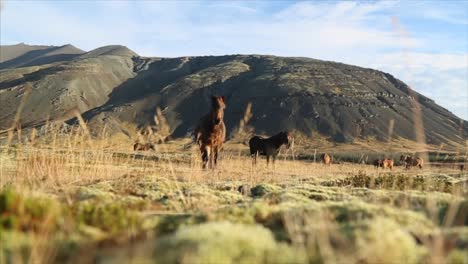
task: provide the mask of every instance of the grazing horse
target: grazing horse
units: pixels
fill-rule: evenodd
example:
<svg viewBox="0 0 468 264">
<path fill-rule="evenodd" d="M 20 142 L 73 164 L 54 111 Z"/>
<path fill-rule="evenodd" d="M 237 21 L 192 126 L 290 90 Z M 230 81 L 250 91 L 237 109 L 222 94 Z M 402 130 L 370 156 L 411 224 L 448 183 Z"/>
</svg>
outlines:
<svg viewBox="0 0 468 264">
<path fill-rule="evenodd" d="M 321 157 L 321 162 L 322 160 L 323 164 L 327 165 L 331 165 L 332 161 L 331 157 L 328 153 L 324 153 Z"/>
<path fill-rule="evenodd" d="M 138 143 L 138 142 L 134 144 L 134 151 L 140 151 L 138 150 L 146 151 L 152 149 L 150 150 L 155 150 L 155 148 L 153 144 L 149 143 L 144 144 L 140 143 Z"/>
<path fill-rule="evenodd" d="M 257 158 L 258 155 L 262 155 L 266 156 L 267 164 L 269 164 L 270 156 L 272 156 L 274 163 L 279 152 L 281 145 L 287 145 L 288 150 L 292 144 L 292 138 L 290 132 L 280 132 L 280 133 L 271 137 L 267 138 L 263 138 L 259 136 L 252 137 L 249 141 L 250 153 L 253 160 L 253 164 L 256 164 Z"/>
<path fill-rule="evenodd" d="M 213 159 L 215 166 L 217 163 L 218 155 L 222 148 L 226 135 L 226 128 L 223 120 L 224 116 L 224 110 L 226 107 L 225 100 L 225 96 L 212 96 L 211 101 L 211 111 L 201 119 L 195 131 L 195 142 L 199 145 L 202 156 L 203 168 L 207 168 L 208 164 L 213 169 Z"/>
<path fill-rule="evenodd" d="M 423 165 L 424 162 L 422 158 L 409 156 L 405 155 L 401 155 L 400 158 L 400 162 L 404 162 L 405 163 L 405 167 L 408 169 L 411 167 L 416 167 L 416 166 L 422 169 Z"/>
</svg>

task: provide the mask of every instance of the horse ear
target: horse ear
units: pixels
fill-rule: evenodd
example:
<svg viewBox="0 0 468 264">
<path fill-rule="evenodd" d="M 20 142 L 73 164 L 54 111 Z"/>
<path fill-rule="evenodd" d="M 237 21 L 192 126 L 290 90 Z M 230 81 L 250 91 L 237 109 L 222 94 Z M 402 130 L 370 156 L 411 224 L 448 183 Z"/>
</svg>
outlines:
<svg viewBox="0 0 468 264">
<path fill-rule="evenodd" d="M 221 99 L 224 101 L 222 102 L 226 102 L 226 96 L 221 96 Z"/>
</svg>

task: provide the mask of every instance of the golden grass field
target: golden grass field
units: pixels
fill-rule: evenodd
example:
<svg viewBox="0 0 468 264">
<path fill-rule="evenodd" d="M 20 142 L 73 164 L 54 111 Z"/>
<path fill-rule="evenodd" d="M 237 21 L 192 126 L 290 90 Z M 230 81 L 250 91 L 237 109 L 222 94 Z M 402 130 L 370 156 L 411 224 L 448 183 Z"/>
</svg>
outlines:
<svg viewBox="0 0 468 264">
<path fill-rule="evenodd" d="M 372 150 L 372 142 L 355 144 L 359 147 L 323 145 L 318 149 L 303 147 L 298 140 L 295 149 L 283 150 L 274 167 L 267 167 L 263 158 L 253 167 L 244 144 L 234 141 L 226 145 L 217 169 L 202 170 L 199 151 L 187 138 L 156 145 L 156 151 L 133 152 L 132 140 L 116 138 L 94 139 L 80 129 L 61 133 L 55 132 L 41 137 L 32 132 L 19 141 L 13 139 L 19 135 L 11 133 L 0 147 L 0 263 L 468 263 L 468 173 L 455 166 L 415 168 L 408 170 L 399 165 L 392 170 L 377 169 L 370 165 L 340 161 L 328 167 L 310 157 L 325 151 L 336 154 Z M 387 146 L 378 146 L 385 154 L 397 156 L 396 151 Z M 462 157 L 466 164 L 466 153 L 459 153 Z"/>
</svg>

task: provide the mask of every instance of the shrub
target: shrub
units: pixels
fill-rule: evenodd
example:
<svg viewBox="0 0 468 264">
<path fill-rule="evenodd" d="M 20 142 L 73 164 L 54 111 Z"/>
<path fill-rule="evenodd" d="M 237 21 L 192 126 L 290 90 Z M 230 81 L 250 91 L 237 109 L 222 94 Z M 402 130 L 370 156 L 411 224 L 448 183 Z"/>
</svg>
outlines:
<svg viewBox="0 0 468 264">
<path fill-rule="evenodd" d="M 269 193 L 275 192 L 279 190 L 280 188 L 277 186 L 269 184 L 265 184 L 263 183 L 251 188 L 251 195 L 254 197 L 261 197 Z"/>
<path fill-rule="evenodd" d="M 188 227 L 184 227 L 178 230 L 175 234 L 164 237 L 157 241 L 154 255 L 158 263 L 306 263 L 306 258 L 304 252 L 295 250 L 284 244 L 278 243 L 274 240 L 273 236 L 269 230 L 258 225 L 250 225 L 234 224 L 227 222 L 213 222 Z"/>
<path fill-rule="evenodd" d="M 56 228 L 58 223 L 58 218 L 60 211 L 60 207 L 57 201 L 45 197 L 34 195 L 27 196 L 18 192 L 14 189 L 9 187 L 0 192 L 0 229 L 30 231 L 28 230 L 36 231 L 43 227 Z"/>
<path fill-rule="evenodd" d="M 423 248 L 419 247 L 409 233 L 402 229 L 397 223 L 390 219 L 382 218 L 378 218 L 369 222 L 366 228 L 356 231 L 356 240 L 358 263 L 418 263 L 420 259 L 425 253 Z"/>
<path fill-rule="evenodd" d="M 112 234 L 118 233 L 128 229 L 132 230 L 133 229 L 141 224 L 141 220 L 136 213 L 126 208 L 118 202 L 102 201 L 85 201 L 78 204 L 75 209 L 76 220 L 79 224 L 83 224 L 95 227 Z"/>
</svg>

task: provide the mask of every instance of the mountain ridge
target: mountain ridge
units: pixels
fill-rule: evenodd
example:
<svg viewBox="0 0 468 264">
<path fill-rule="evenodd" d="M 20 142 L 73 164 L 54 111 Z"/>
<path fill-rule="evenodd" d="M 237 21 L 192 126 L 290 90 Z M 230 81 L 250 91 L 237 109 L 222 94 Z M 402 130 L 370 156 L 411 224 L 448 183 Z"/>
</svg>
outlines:
<svg viewBox="0 0 468 264">
<path fill-rule="evenodd" d="M 11 68 L 34 66 L 58 62 L 63 62 L 71 59 L 84 53 L 85 52 L 70 44 L 59 46 L 27 45 L 23 43 L 13 45 L 1 46 L 0 51 L 0 70 Z"/>
<path fill-rule="evenodd" d="M 174 137 L 188 136 L 200 117 L 209 110 L 209 98 L 211 94 L 222 94 L 228 97 L 228 104 L 225 115 L 229 133 L 234 134 L 248 103 L 252 103 L 253 116 L 248 124 L 258 133 L 272 134 L 283 129 L 294 130 L 313 137 L 316 132 L 338 142 L 349 142 L 356 138 L 374 137 L 385 141 L 389 136 L 388 126 L 392 121 L 394 128 L 391 136 L 416 140 L 413 111 L 420 111 L 428 144 L 465 144 L 468 128 L 467 123 L 436 103 L 431 99 L 420 94 L 390 74 L 378 70 L 340 63 L 300 57 L 285 57 L 263 55 L 192 56 L 173 58 L 142 57 L 124 46 L 112 45 L 95 49 L 65 61 L 31 67 L 10 68 L 2 71 L 4 77 L 0 79 L 0 99 L 12 102 L 11 106 L 18 104 L 22 85 L 28 82 L 43 93 L 33 93 L 32 101 L 43 102 L 41 107 L 26 109 L 30 114 L 21 120 L 26 124 L 38 124 L 46 119 L 46 112 L 53 120 L 76 106 L 89 123 L 91 129 L 100 130 L 102 126 L 112 124 L 111 133 L 125 132 L 122 123 L 130 123 L 138 127 L 155 126 L 154 117 L 157 106 L 163 109 Z M 15 113 L 0 109 L 0 121 L 5 124 Z M 46 107 L 45 99 L 50 99 L 54 107 Z M 6 129 L 8 125 L 2 125 L 0 129 Z"/>
</svg>

